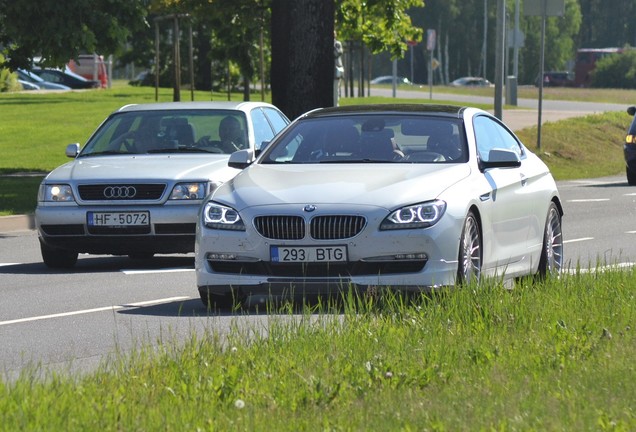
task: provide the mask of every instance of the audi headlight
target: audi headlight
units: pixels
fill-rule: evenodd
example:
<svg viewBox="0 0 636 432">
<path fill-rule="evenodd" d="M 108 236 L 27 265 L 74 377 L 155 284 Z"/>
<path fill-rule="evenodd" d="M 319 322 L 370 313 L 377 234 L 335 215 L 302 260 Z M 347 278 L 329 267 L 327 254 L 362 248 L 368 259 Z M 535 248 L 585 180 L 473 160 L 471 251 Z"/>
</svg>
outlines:
<svg viewBox="0 0 636 432">
<path fill-rule="evenodd" d="M 193 183 L 180 183 L 175 185 L 171 193 L 170 200 L 202 200 L 207 194 L 206 182 L 195 182 Z"/>
<path fill-rule="evenodd" d="M 409 229 L 424 228 L 432 226 L 440 220 L 444 213 L 446 208 L 446 202 L 439 200 L 428 202 L 403 207 L 394 211 L 384 220 L 380 226 L 381 230 L 402 229 Z"/>
<path fill-rule="evenodd" d="M 229 207 L 220 205 L 209 201 L 203 208 L 203 220 L 206 227 L 214 229 L 219 229 L 243 231 L 245 230 L 245 226 L 237 211 Z"/>
<path fill-rule="evenodd" d="M 75 201 L 71 186 L 64 184 L 41 184 L 39 189 L 38 200 L 46 202 L 73 202 Z"/>
</svg>

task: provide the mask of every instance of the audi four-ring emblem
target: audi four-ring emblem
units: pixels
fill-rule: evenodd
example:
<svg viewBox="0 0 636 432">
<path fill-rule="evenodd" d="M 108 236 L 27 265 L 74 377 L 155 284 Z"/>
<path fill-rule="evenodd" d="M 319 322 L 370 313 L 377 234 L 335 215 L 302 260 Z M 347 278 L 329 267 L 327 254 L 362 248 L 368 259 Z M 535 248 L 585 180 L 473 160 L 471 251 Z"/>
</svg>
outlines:
<svg viewBox="0 0 636 432">
<path fill-rule="evenodd" d="M 120 198 L 122 199 L 126 198 L 130 199 L 135 197 L 137 192 L 136 188 L 133 186 L 109 186 L 104 188 L 103 194 L 105 198 L 109 199 Z"/>
</svg>

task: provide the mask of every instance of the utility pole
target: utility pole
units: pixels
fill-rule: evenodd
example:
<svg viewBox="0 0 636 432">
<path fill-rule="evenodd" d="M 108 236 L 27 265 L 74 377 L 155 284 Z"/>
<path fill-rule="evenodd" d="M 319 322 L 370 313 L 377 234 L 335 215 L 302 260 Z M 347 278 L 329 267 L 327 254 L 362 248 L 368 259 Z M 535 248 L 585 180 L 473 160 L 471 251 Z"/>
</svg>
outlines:
<svg viewBox="0 0 636 432">
<path fill-rule="evenodd" d="M 497 20 L 496 33 L 495 86 L 494 115 L 501 120 L 503 119 L 503 111 L 502 107 L 504 78 L 505 60 L 505 46 L 504 42 L 505 38 L 505 27 L 506 7 L 505 0 L 497 0 Z"/>
</svg>

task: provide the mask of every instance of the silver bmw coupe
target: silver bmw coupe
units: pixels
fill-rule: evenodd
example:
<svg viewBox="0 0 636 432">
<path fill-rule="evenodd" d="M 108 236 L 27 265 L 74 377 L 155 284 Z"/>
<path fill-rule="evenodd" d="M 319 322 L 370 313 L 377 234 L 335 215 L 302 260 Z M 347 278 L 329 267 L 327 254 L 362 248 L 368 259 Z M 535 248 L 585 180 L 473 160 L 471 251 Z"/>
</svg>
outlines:
<svg viewBox="0 0 636 432">
<path fill-rule="evenodd" d="M 195 259 L 197 286 L 203 303 L 220 307 L 255 296 L 306 295 L 350 289 L 390 288 L 407 291 L 428 290 L 493 276 L 508 280 L 526 275 L 558 274 L 563 264 L 562 207 L 556 184 L 547 166 L 500 121 L 485 111 L 470 107 L 411 104 L 355 106 L 319 109 L 301 116 L 273 140 L 254 161 L 252 150 L 242 150 L 231 155 L 228 164 L 243 171 L 215 190 L 202 207 L 197 227 Z"/>
</svg>

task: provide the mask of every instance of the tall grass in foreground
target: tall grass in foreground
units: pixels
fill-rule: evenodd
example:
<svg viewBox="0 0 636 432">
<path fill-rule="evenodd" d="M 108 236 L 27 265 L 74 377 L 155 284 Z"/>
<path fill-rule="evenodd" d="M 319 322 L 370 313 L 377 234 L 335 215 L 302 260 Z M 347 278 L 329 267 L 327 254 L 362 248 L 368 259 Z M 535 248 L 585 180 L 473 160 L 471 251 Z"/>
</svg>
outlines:
<svg viewBox="0 0 636 432">
<path fill-rule="evenodd" d="M 578 274 L 544 282 L 519 282 L 511 291 L 495 284 L 460 289 L 407 301 L 401 295 L 346 299 L 343 313 L 330 313 L 327 307 L 297 315 L 283 311 L 269 314 L 267 328 L 240 327 L 241 316 L 228 336 L 216 333 L 212 318 L 207 333 L 193 333 L 189 340 L 138 348 L 90 375 L 73 379 L 54 374 L 40 381 L 28 372 L 12 383 L 0 383 L 0 430 L 280 430 L 436 430 L 440 431 L 477 430 L 603 430 L 624 431 L 636 429 L 636 359 L 634 272 L 612 271 Z"/>
</svg>

